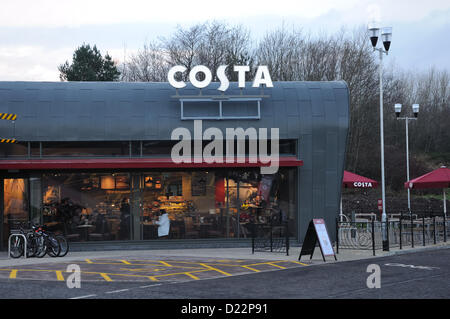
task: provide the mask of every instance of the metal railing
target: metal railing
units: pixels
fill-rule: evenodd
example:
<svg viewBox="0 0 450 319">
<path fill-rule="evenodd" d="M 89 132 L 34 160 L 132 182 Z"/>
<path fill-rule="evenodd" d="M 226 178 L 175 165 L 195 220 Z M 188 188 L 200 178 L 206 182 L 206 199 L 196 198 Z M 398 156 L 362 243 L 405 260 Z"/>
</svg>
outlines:
<svg viewBox="0 0 450 319">
<path fill-rule="evenodd" d="M 290 248 L 288 222 L 284 222 L 280 223 L 273 222 L 269 224 L 251 224 L 252 246 L 252 255 L 255 251 L 272 252 L 278 252 L 283 253 L 285 252 L 288 257 Z"/>
<path fill-rule="evenodd" d="M 383 232 L 385 228 L 390 249 L 396 247 L 400 249 L 406 246 L 414 247 L 420 245 L 424 246 L 445 242 L 449 239 L 450 222 L 443 213 L 425 213 L 415 212 L 413 215 L 404 213 L 394 214 L 384 222 L 378 221 L 374 218 L 365 220 L 359 218 L 354 221 L 347 221 L 343 222 L 336 220 L 336 250 L 343 249 L 372 250 L 374 256 L 376 251 L 383 248 L 382 244 L 383 240 Z"/>
</svg>

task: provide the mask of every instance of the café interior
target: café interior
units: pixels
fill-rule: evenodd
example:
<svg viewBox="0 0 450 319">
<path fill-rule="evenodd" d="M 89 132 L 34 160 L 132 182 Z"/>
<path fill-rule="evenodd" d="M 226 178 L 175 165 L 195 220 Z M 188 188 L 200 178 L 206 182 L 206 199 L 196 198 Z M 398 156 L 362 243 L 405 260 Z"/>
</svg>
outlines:
<svg viewBox="0 0 450 319">
<path fill-rule="evenodd" d="M 170 222 L 168 239 L 239 238 L 250 238 L 252 224 L 269 224 L 275 220 L 287 222 L 292 236 L 296 236 L 296 192 L 297 168 L 279 168 L 278 174 L 261 175 L 259 169 L 253 168 L 226 170 L 222 169 L 200 170 L 176 170 L 141 172 L 64 172 L 44 173 L 32 178 L 3 179 L 4 195 L 4 205 L 3 228 L 10 228 L 14 220 L 30 220 L 34 223 L 43 223 L 51 230 L 63 233 L 72 242 L 127 240 L 151 240 L 158 239 L 158 222 L 161 211 L 167 212 Z"/>
</svg>

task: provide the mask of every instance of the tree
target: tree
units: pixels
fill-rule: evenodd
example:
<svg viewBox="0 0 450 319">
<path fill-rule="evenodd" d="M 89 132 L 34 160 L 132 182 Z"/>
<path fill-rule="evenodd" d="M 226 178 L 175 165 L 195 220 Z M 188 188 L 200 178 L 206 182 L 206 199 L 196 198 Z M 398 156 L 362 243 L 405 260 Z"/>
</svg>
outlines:
<svg viewBox="0 0 450 319">
<path fill-rule="evenodd" d="M 89 44 L 83 44 L 73 53 L 72 65 L 67 61 L 58 67 L 61 81 L 115 81 L 119 79 L 120 73 L 108 53 L 106 53 L 104 59 L 95 44 L 92 48 Z"/>
<path fill-rule="evenodd" d="M 177 75 L 182 81 L 187 81 L 189 72 L 195 65 L 205 65 L 212 71 L 212 81 L 218 81 L 216 71 L 220 65 L 228 65 L 226 72 L 231 81 L 237 81 L 237 73 L 233 71 L 233 65 L 250 65 L 250 71 L 246 75 L 247 80 L 251 79 L 254 72 L 253 67 L 254 58 L 251 51 L 249 31 L 240 26 L 231 26 L 225 23 L 214 21 L 197 24 L 189 28 L 183 28 L 179 26 L 174 34 L 167 38 L 163 38 L 145 45 L 143 50 L 139 50 L 136 54 L 131 54 L 129 60 L 122 65 L 122 81 L 167 81 L 167 72 L 173 65 L 182 65 L 186 67 L 186 72 Z M 203 78 L 200 73 L 199 79 Z"/>
</svg>

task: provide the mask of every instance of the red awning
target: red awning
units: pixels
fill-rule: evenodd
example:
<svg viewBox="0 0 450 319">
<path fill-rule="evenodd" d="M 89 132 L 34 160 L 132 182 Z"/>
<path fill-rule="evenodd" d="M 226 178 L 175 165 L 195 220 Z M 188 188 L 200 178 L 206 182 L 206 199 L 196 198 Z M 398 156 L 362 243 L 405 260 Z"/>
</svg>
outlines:
<svg viewBox="0 0 450 319">
<path fill-rule="evenodd" d="M 378 186 L 378 182 L 376 181 L 363 176 L 358 175 L 344 170 L 343 182 L 343 186 L 346 188 L 374 188 Z"/>
<path fill-rule="evenodd" d="M 412 189 L 413 188 L 450 188 L 450 169 L 444 166 L 440 168 L 421 176 L 406 182 L 403 187 Z"/>
<path fill-rule="evenodd" d="M 259 167 L 270 166 L 270 163 L 264 163 L 258 160 L 256 163 L 251 163 L 247 157 L 244 163 L 238 163 L 236 159 L 233 163 L 207 163 L 203 161 L 199 163 L 174 163 L 170 157 L 166 158 L 111 158 L 105 159 L 101 158 L 89 159 L 82 159 L 78 158 L 68 159 L 41 159 L 19 160 L 4 160 L 0 161 L 0 170 L 40 170 L 63 169 L 131 169 L 136 168 L 140 169 L 153 168 L 212 168 L 227 167 L 231 168 L 236 167 Z M 303 166 L 303 161 L 291 156 L 289 157 L 279 157 L 279 167 L 288 167 Z"/>
</svg>

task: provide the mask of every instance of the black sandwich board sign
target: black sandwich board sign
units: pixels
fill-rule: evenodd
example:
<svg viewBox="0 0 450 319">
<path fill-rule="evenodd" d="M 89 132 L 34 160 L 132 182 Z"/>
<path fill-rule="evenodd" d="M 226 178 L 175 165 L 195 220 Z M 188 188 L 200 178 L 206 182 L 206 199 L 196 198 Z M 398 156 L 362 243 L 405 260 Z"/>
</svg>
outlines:
<svg viewBox="0 0 450 319">
<path fill-rule="evenodd" d="M 334 256 L 335 260 L 337 259 L 335 254 L 329 237 L 324 219 L 314 219 L 310 221 L 310 222 L 305 236 L 300 254 L 298 260 L 300 260 L 302 255 L 310 255 L 310 259 L 312 259 L 317 242 L 319 242 L 319 245 L 322 255 L 324 262 L 326 256 Z"/>
</svg>

